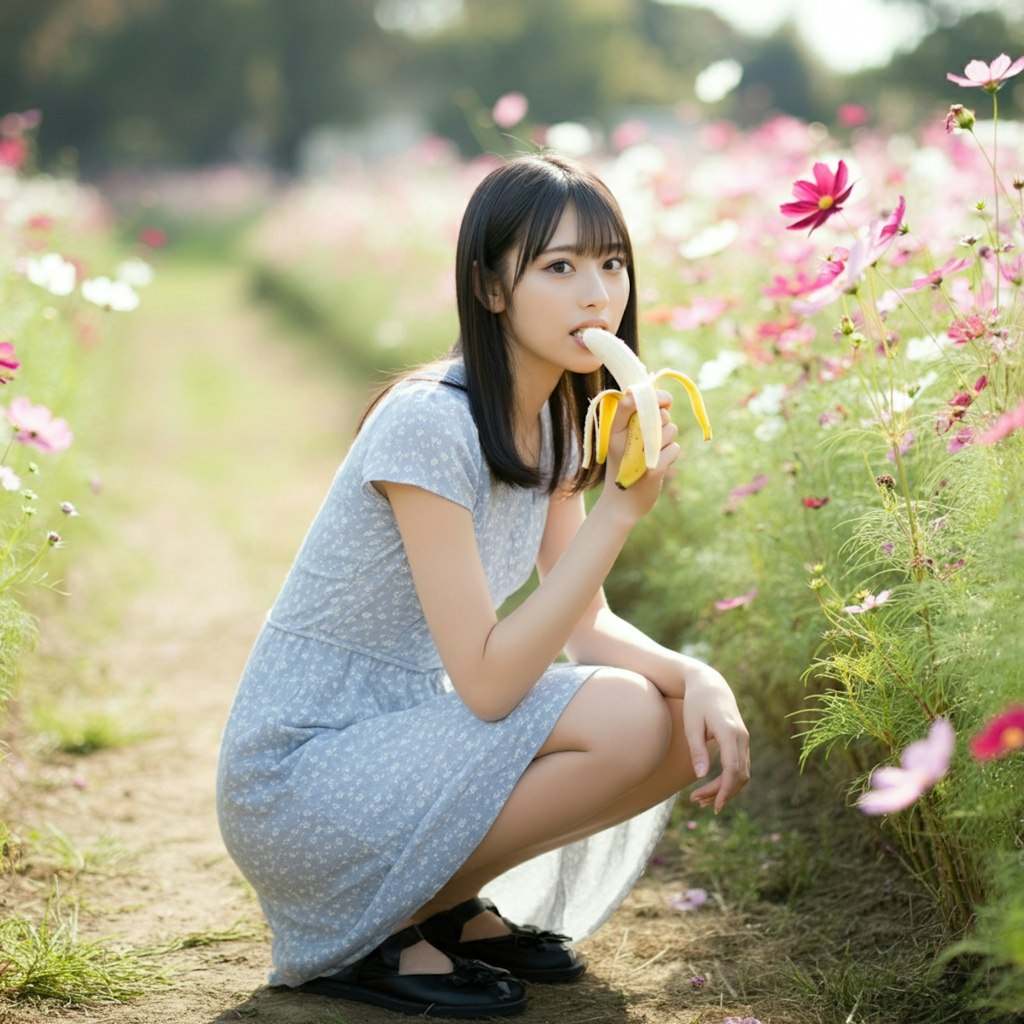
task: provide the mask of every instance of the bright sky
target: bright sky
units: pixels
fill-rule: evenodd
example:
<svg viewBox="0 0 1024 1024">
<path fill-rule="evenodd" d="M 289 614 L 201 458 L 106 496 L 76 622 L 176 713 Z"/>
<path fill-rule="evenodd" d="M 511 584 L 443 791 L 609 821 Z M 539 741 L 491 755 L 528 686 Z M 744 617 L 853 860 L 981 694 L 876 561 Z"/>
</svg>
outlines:
<svg viewBox="0 0 1024 1024">
<path fill-rule="evenodd" d="M 665 2 L 710 8 L 742 31 L 755 35 L 768 35 L 789 17 L 793 18 L 802 37 L 825 64 L 840 72 L 887 64 L 894 53 L 912 48 L 929 29 L 927 14 L 919 4 L 879 0 L 848 0 L 840 5 L 824 0 L 661 0 Z M 1010 11 L 1019 0 L 960 0 L 959 8 L 964 14 L 981 9 L 1003 8 Z"/>
</svg>

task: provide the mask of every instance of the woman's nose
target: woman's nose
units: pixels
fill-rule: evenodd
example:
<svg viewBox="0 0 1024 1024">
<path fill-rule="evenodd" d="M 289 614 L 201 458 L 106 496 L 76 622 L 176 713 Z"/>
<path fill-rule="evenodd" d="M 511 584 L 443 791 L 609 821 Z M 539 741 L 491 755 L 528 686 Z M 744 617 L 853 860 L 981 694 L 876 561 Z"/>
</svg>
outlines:
<svg viewBox="0 0 1024 1024">
<path fill-rule="evenodd" d="M 586 307 L 600 309 L 605 307 L 609 301 L 608 293 L 599 271 L 594 271 L 583 276 L 583 289 L 582 293 L 583 303 Z"/>
</svg>

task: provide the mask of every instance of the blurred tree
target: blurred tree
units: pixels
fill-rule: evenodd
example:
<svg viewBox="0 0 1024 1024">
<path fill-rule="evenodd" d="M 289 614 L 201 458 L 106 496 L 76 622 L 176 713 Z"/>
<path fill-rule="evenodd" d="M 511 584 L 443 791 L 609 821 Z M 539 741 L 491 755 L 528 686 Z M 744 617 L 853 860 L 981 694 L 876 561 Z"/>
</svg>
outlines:
<svg viewBox="0 0 1024 1024">
<path fill-rule="evenodd" d="M 849 94 L 860 96 L 877 111 L 880 121 L 896 127 L 917 123 L 934 107 L 941 113 L 950 103 L 963 103 L 977 107 L 982 116 L 990 107 L 979 90 L 964 90 L 945 80 L 946 71 L 962 74 L 966 63 L 975 58 L 989 62 L 1002 52 L 1016 57 L 1024 53 L 1024 7 L 1011 19 L 996 11 L 979 12 L 956 20 L 950 14 L 948 4 L 932 4 L 941 15 L 935 30 L 925 37 L 914 51 L 901 55 L 886 68 L 874 69 L 851 76 L 847 83 Z M 1000 109 L 1009 117 L 1019 117 L 1024 104 L 1024 86 L 1019 79 L 1012 79 L 1000 93 Z"/>
<path fill-rule="evenodd" d="M 6 0 L 0 11 L 0 94 L 7 109 L 38 107 L 45 113 L 39 141 L 45 159 L 52 161 L 63 146 L 78 149 L 85 172 L 118 163 L 199 162 L 258 155 L 284 167 L 293 164 L 299 141 L 311 126 L 326 121 L 354 123 L 374 110 L 374 98 L 389 79 L 406 46 L 404 39 L 384 33 L 374 19 L 375 0 L 166 0 Z"/>
<path fill-rule="evenodd" d="M 829 122 L 841 102 L 861 102 L 892 127 L 912 126 L 930 106 L 964 99 L 942 77 L 971 59 L 1024 50 L 1024 11 L 1007 0 L 1004 11 L 963 16 L 954 0 L 916 0 L 931 12 L 934 29 L 913 53 L 899 55 L 891 66 L 840 79 L 810 55 L 790 25 L 765 40 L 738 33 L 713 11 L 650 0 L 524 0 L 499 4 L 489 0 L 0 0 L 0 111 L 39 108 L 45 115 L 39 137 L 43 166 L 54 166 L 64 153 L 75 154 L 86 175 L 124 164 L 203 163 L 249 157 L 292 169 L 307 133 L 321 126 L 354 126 L 395 110 L 418 116 L 470 152 L 508 146 L 490 124 L 490 106 L 506 91 L 526 93 L 534 125 L 581 119 L 607 127 L 640 108 L 661 108 L 663 122 L 684 107 L 686 118 L 730 117 L 748 125 L 776 112 Z M 744 68 L 739 87 L 707 107 L 694 99 L 694 80 L 703 67 L 726 58 Z M 1019 99 L 1023 87 L 1015 81 L 1001 95 Z"/>
</svg>

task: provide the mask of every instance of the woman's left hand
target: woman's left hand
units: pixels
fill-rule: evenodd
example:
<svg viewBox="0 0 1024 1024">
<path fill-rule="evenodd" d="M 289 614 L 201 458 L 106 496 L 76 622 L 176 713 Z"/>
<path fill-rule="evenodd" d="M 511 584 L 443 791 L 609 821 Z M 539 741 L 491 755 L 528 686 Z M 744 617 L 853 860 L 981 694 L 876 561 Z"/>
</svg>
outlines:
<svg viewBox="0 0 1024 1024">
<path fill-rule="evenodd" d="M 697 778 L 706 777 L 711 763 L 708 747 L 709 741 L 717 744 L 722 773 L 692 791 L 689 798 L 702 807 L 713 806 L 716 814 L 745 786 L 750 777 L 749 736 L 732 692 L 722 675 L 707 665 L 688 670 L 684 703 L 685 732 Z"/>
</svg>

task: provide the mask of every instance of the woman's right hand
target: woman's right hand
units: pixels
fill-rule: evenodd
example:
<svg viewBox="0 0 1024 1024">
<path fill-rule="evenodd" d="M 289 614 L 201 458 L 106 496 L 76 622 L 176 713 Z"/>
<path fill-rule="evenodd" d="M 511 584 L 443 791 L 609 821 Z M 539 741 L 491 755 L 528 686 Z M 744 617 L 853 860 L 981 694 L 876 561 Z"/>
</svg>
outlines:
<svg viewBox="0 0 1024 1024">
<path fill-rule="evenodd" d="M 653 508 L 660 494 L 667 473 L 680 454 L 680 448 L 676 441 L 678 429 L 669 416 L 672 397 L 667 391 L 657 391 L 662 420 L 662 446 L 657 467 L 647 472 L 635 483 L 625 490 L 614 484 L 625 447 L 629 420 L 636 412 L 634 399 L 628 395 L 620 402 L 614 418 L 610 437 L 604 488 L 594 510 L 602 506 L 607 507 L 612 514 L 629 518 L 631 526 Z"/>
</svg>

